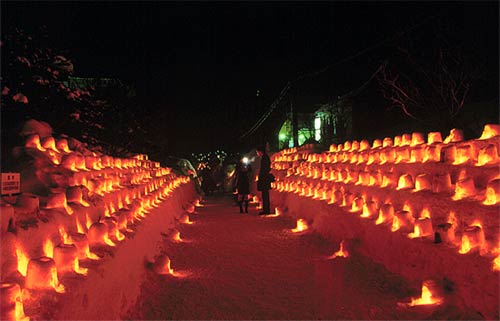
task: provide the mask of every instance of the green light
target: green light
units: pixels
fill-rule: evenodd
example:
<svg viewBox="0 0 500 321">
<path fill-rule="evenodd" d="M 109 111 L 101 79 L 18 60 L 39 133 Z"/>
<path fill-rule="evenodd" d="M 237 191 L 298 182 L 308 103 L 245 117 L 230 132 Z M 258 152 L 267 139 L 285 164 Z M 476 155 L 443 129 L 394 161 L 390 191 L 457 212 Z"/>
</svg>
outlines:
<svg viewBox="0 0 500 321">
<path fill-rule="evenodd" d="M 280 133 L 279 136 L 279 140 L 282 141 L 283 141 L 287 138 L 286 134 Z"/>
</svg>

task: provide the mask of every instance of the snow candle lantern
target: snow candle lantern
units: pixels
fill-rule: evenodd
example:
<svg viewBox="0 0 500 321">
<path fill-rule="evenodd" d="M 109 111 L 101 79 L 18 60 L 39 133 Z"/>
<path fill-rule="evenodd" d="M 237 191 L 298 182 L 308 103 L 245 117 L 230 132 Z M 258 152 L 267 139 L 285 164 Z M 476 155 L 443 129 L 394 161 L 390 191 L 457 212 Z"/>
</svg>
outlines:
<svg viewBox="0 0 500 321">
<path fill-rule="evenodd" d="M 500 201 L 500 178 L 499 178 L 489 181 L 486 188 L 486 195 L 485 200 L 483 204 L 488 205 L 495 205 L 499 203 Z"/>
<path fill-rule="evenodd" d="M 463 141 L 464 139 L 463 131 L 458 129 L 454 129 L 456 128 L 452 129 L 451 129 L 449 134 L 444 141 L 445 144 L 459 142 Z"/>
<path fill-rule="evenodd" d="M 90 205 L 89 203 L 84 200 L 83 199 L 83 195 L 82 188 L 79 186 L 75 186 L 73 187 L 69 187 L 66 191 L 67 202 L 79 204 L 85 207 L 89 207 Z"/>
<path fill-rule="evenodd" d="M 28 136 L 25 144 L 25 148 L 32 148 L 36 149 L 40 151 L 46 151 L 46 149 L 42 147 L 39 135 L 35 134 L 33 135 Z"/>
<path fill-rule="evenodd" d="M 71 154 L 64 155 L 62 158 L 61 165 L 62 167 L 72 171 L 75 172 L 77 172 L 78 171 L 77 166 L 77 158 L 78 158 L 76 153 L 69 153 Z"/>
<path fill-rule="evenodd" d="M 387 137 L 385 138 L 384 138 L 382 143 L 382 147 L 390 147 L 394 146 L 394 144 L 392 138 L 388 137 Z"/>
<path fill-rule="evenodd" d="M 360 151 L 364 151 L 370 149 L 370 144 L 368 140 L 362 140 L 360 143 L 359 151 L 360 149 Z"/>
<path fill-rule="evenodd" d="M 379 215 L 377 219 L 375 224 L 378 225 L 388 221 L 392 221 L 392 219 L 394 215 L 394 208 L 392 204 L 388 203 L 382 205 L 379 211 Z"/>
<path fill-rule="evenodd" d="M 46 208 L 49 209 L 58 209 L 63 208 L 69 216 L 70 215 L 71 215 L 75 212 L 67 205 L 66 193 L 53 193 L 48 196 L 47 201 Z"/>
<path fill-rule="evenodd" d="M 377 148 L 382 147 L 382 140 L 379 139 L 375 139 L 373 142 L 372 147 L 373 149 Z"/>
<path fill-rule="evenodd" d="M 408 234 L 409 239 L 410 238 L 415 238 L 428 236 L 433 235 L 433 233 L 432 220 L 428 217 L 420 217 L 415 221 L 414 225 L 414 229 L 413 233 Z"/>
<path fill-rule="evenodd" d="M 90 258 L 91 259 L 98 259 L 98 257 L 94 254 L 90 252 L 89 243 L 86 235 L 81 233 L 69 233 L 68 237 L 71 244 L 72 244 L 76 247 L 77 253 L 77 258 L 80 259 Z"/>
<path fill-rule="evenodd" d="M 58 273 L 71 272 L 73 271 L 79 274 L 87 275 L 87 269 L 83 269 L 79 267 L 78 254 L 78 250 L 74 244 L 60 244 L 54 248 L 54 260 Z"/>
<path fill-rule="evenodd" d="M 365 202 L 365 204 L 363 206 L 363 210 L 361 215 L 359 217 L 368 218 L 372 217 L 377 214 L 378 210 L 378 206 L 377 202 L 376 202 L 372 200 Z"/>
<path fill-rule="evenodd" d="M 25 287 L 29 289 L 41 289 L 39 290 L 53 289 L 59 293 L 64 293 L 65 290 L 63 285 L 59 283 L 57 272 L 56 265 L 53 259 L 48 257 L 41 257 L 36 259 L 31 259 L 28 264 L 26 278 L 25 283 Z"/>
<path fill-rule="evenodd" d="M 412 141 L 412 135 L 407 133 L 406 133 L 401 136 L 401 145 L 403 146 L 407 146 L 411 145 Z"/>
<path fill-rule="evenodd" d="M 427 144 L 431 144 L 442 143 L 442 137 L 440 132 L 430 132 L 429 131 L 428 136 Z"/>
<path fill-rule="evenodd" d="M 171 267 L 171 262 L 169 257 L 165 255 L 162 255 L 158 256 L 153 264 L 153 270 L 158 274 L 163 274 L 161 275 L 168 274 L 176 276 L 174 271 Z"/>
<path fill-rule="evenodd" d="M 420 174 L 416 176 L 415 181 L 415 191 L 431 190 L 432 188 L 430 177 L 428 174 Z"/>
<path fill-rule="evenodd" d="M 489 139 L 500 135 L 500 125 L 496 124 L 486 124 L 484 127 L 482 134 L 479 139 L 482 140 Z"/>
<path fill-rule="evenodd" d="M 489 145 L 479 150 L 478 157 L 477 166 L 481 166 L 490 164 L 494 163 L 498 161 L 498 152 L 497 145 L 493 144 L 489 144 Z"/>
<path fill-rule="evenodd" d="M 398 185 L 397 189 L 399 190 L 404 189 L 412 189 L 414 186 L 413 179 L 411 175 L 409 174 L 404 174 L 400 176 L 398 181 Z"/>
<path fill-rule="evenodd" d="M 360 212 L 363 210 L 364 202 L 365 204 L 363 197 L 359 196 L 353 199 L 352 204 L 350 212 L 357 213 L 355 212 Z"/>
<path fill-rule="evenodd" d="M 394 188 L 398 186 L 398 177 L 396 173 L 392 172 L 387 172 L 383 174 L 383 177 L 381 187 L 387 187 Z"/>
<path fill-rule="evenodd" d="M 392 223 L 391 230 L 393 232 L 400 230 L 406 231 L 411 230 L 411 226 L 413 225 L 414 221 L 414 219 L 410 211 L 404 210 L 398 210 L 394 215 Z"/>
<path fill-rule="evenodd" d="M 355 196 L 354 194 L 350 192 L 345 192 L 347 193 L 344 193 L 342 202 L 341 206 L 350 208 L 351 206 L 352 208 L 353 199 L 354 201 Z"/>
<path fill-rule="evenodd" d="M 441 158 L 441 153 L 442 145 L 429 145 L 425 146 L 424 151 L 423 162 L 440 162 Z"/>
<path fill-rule="evenodd" d="M 303 219 L 298 219 L 297 221 L 297 225 L 294 229 L 290 230 L 294 233 L 298 233 L 304 231 L 308 229 L 308 225 L 306 221 Z"/>
<path fill-rule="evenodd" d="M 396 158 L 395 163 L 406 163 L 410 161 L 410 149 L 405 147 L 403 148 L 401 148 L 396 151 Z"/>
<path fill-rule="evenodd" d="M 451 191 L 451 178 L 449 173 L 439 173 L 441 174 L 436 174 L 433 178 L 432 185 L 432 189 L 433 193 L 446 193 Z"/>
<path fill-rule="evenodd" d="M 57 153 L 61 152 L 56 148 L 56 143 L 54 137 L 47 137 L 42 140 L 42 147 L 46 149 L 46 150 L 50 150 Z"/>
<path fill-rule="evenodd" d="M 101 245 L 105 244 L 111 246 L 115 246 L 114 242 L 112 242 L 109 238 L 108 232 L 108 228 L 106 224 L 99 222 L 97 222 L 92 224 L 89 228 L 87 236 L 90 245 Z"/>
<path fill-rule="evenodd" d="M 469 177 L 469 178 L 462 179 L 457 181 L 455 185 L 455 194 L 453 197 L 454 200 L 459 200 L 465 198 L 474 196 L 476 194 L 476 190 L 473 179 Z"/>
<path fill-rule="evenodd" d="M 71 150 L 69 148 L 67 139 L 63 139 L 65 138 L 57 140 L 56 145 L 57 149 L 65 153 L 71 153 Z"/>
<path fill-rule="evenodd" d="M 0 285 L 0 298 L 1 302 L 0 319 L 3 320 L 27 321 L 30 319 L 25 316 L 23 307 L 22 298 L 22 293 L 19 284 L 15 283 L 5 283 L 3 281 Z"/>
<path fill-rule="evenodd" d="M 396 160 L 396 151 L 393 149 L 386 149 L 381 152 L 380 157 L 381 164 L 390 163 L 394 163 Z"/>
<path fill-rule="evenodd" d="M 439 296 L 438 292 L 440 292 L 438 288 L 436 283 L 431 281 L 424 281 L 422 286 L 421 297 L 419 298 L 412 299 L 408 306 L 431 305 L 437 305 L 442 303 L 443 299 Z"/>
<path fill-rule="evenodd" d="M 415 146 L 420 145 L 425 143 L 424 135 L 423 134 L 418 132 L 413 132 L 411 138 L 411 146 Z"/>
<path fill-rule="evenodd" d="M 358 180 L 356 183 L 356 185 L 368 186 L 370 181 L 370 173 L 366 171 L 360 171 L 358 175 Z"/>
<path fill-rule="evenodd" d="M 465 254 L 476 248 L 481 250 L 485 243 L 485 239 L 483 230 L 481 224 L 475 221 L 472 225 L 465 228 L 462 235 L 461 246 L 459 252 L 461 254 Z"/>
</svg>

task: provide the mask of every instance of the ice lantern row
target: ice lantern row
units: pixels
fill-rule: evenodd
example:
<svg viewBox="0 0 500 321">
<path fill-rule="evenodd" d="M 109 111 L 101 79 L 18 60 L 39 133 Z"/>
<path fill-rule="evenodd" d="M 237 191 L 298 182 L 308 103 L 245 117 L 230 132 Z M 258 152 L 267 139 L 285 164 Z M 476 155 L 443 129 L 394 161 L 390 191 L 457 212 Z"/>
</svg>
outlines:
<svg viewBox="0 0 500 321">
<path fill-rule="evenodd" d="M 41 140 L 38 134 L 34 134 L 27 137 L 25 144 L 25 148 L 37 150 L 44 153 L 55 165 L 59 165 L 72 171 L 79 171 L 100 170 L 106 168 L 111 168 L 126 169 L 139 167 L 161 169 L 158 162 L 149 161 L 146 155 L 137 155 L 136 157 L 124 159 L 120 158 L 116 158 L 106 155 L 98 156 L 95 152 L 90 156 L 83 156 L 81 153 L 70 150 L 66 139 L 60 139 L 56 141 L 54 137 L 48 137 Z"/>
<path fill-rule="evenodd" d="M 145 217 L 146 210 L 152 207 L 162 197 L 167 195 L 172 189 L 188 181 L 184 178 L 179 178 L 173 182 L 159 189 L 148 197 L 140 199 L 136 199 L 131 211 L 127 211 L 127 216 L 120 216 L 106 217 L 101 221 L 93 223 L 91 221 L 87 222 L 87 226 L 88 230 L 87 234 L 73 232 L 67 233 L 60 227 L 60 234 L 64 242 L 55 247 L 51 246 L 50 250 L 44 250 L 46 256 L 35 258 L 29 258 L 21 246 L 16 245 L 16 254 L 18 262 L 18 269 L 21 274 L 26 277 L 25 287 L 33 289 L 53 289 L 59 292 L 64 292 L 64 286 L 59 283 L 57 274 L 72 271 L 82 274 L 86 274 L 86 270 L 79 267 L 78 260 L 87 258 L 96 259 L 97 257 L 90 252 L 89 245 L 97 245 L 99 244 L 113 246 L 116 244 L 109 238 L 112 236 L 119 241 L 123 239 L 124 235 L 119 231 L 126 229 L 128 220 L 132 221 L 138 217 Z M 64 208 L 65 204 L 64 192 L 53 196 L 50 207 L 58 206 Z"/>
<path fill-rule="evenodd" d="M 378 202 L 363 194 L 355 194 L 345 190 L 342 186 L 334 186 L 330 188 L 325 185 L 319 185 L 315 188 L 305 183 L 300 183 L 290 182 L 288 178 L 285 184 L 284 180 L 278 184 L 278 191 L 284 191 L 283 186 L 288 186 L 288 191 L 294 192 L 301 196 L 305 196 L 328 201 L 329 204 L 337 204 L 338 206 L 347 208 L 352 213 L 359 213 L 361 218 L 371 218 L 376 219 L 374 224 L 379 225 L 385 223 L 390 225 L 393 232 L 400 230 L 408 235 L 408 238 L 434 237 L 434 229 L 429 208 L 423 208 L 418 218 L 414 218 L 412 212 L 412 206 L 405 204 L 402 210 L 396 211 L 389 200 L 379 206 Z M 459 253 L 464 254 L 469 252 L 473 249 L 479 249 L 481 254 L 496 254 L 495 249 L 490 251 L 485 244 L 485 239 L 481 224 L 476 221 L 462 230 L 461 244 L 457 244 L 455 237 L 455 231 L 457 227 L 455 223 L 456 218 L 449 218 L 448 221 L 453 223 L 442 224 L 437 226 L 439 234 L 443 236 L 443 241 L 453 245 L 460 246 Z M 320 192 L 316 192 L 319 188 Z"/>
<path fill-rule="evenodd" d="M 439 162 L 441 158 L 441 148 L 450 148 L 447 160 L 451 163 L 457 165 L 472 161 L 477 166 L 482 166 L 498 162 L 498 148 L 494 141 L 480 148 L 476 147 L 478 141 L 488 140 L 499 135 L 499 125 L 486 124 L 481 137 L 475 141 L 470 141 L 465 145 L 456 145 L 450 143 L 459 143 L 464 141 L 462 130 L 452 129 L 449 135 L 443 142 L 440 132 L 432 132 L 428 134 L 427 145 L 422 133 L 405 134 L 393 138 L 378 139 L 374 140 L 371 149 L 368 141 L 347 141 L 343 144 L 331 145 L 329 150 L 331 154 L 319 155 L 313 154 L 306 157 L 309 162 L 323 162 L 328 163 L 347 162 L 355 164 L 392 163 Z M 280 162 L 289 162 L 301 159 L 296 153 L 296 149 L 289 149 L 281 152 L 273 161 Z M 397 147 L 395 149 L 389 147 Z"/>
</svg>

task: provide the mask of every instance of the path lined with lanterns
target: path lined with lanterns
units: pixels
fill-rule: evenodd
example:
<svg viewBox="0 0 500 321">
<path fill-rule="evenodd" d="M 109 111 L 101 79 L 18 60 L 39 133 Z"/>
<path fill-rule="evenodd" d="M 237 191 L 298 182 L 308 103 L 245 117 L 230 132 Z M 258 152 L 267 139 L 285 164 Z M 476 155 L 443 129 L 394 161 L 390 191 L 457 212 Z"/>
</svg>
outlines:
<svg viewBox="0 0 500 321">
<path fill-rule="evenodd" d="M 210 198 L 189 215 L 189 220 L 181 220 L 174 230 L 166 233 L 162 251 L 170 264 L 163 274 L 153 265 L 142 288 L 142 295 L 135 307 L 125 317 L 133 319 L 371 319 L 375 318 L 404 319 L 421 318 L 426 311 L 397 308 L 398 304 L 420 295 L 419 289 L 410 289 L 404 281 L 363 257 L 348 253 L 309 230 L 304 226 L 297 226 L 297 222 L 283 216 L 258 216 L 256 207 L 251 207 L 249 214 L 238 214 L 238 208 L 227 198 Z"/>
</svg>

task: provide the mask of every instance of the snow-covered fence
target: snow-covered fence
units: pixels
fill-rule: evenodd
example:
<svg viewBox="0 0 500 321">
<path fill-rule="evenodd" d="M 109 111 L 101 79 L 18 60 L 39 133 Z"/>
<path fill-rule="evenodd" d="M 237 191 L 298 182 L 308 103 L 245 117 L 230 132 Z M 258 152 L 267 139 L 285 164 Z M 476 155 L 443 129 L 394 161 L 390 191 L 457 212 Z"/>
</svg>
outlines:
<svg viewBox="0 0 500 321">
<path fill-rule="evenodd" d="M 422 133 L 404 134 L 393 138 L 377 139 L 371 144 L 367 141 L 352 141 L 330 146 L 329 152 L 313 153 L 311 146 L 284 150 L 272 156 L 272 165 L 276 180 L 271 198 L 281 213 L 306 221 L 315 231 L 336 242 L 345 239 L 348 246 L 384 265 L 390 270 L 415 281 L 434 279 L 446 280 L 453 284 L 453 296 L 461 301 L 461 305 L 475 309 L 487 317 L 498 318 L 500 254 L 499 212 L 500 196 L 499 125 L 486 125 L 480 138 L 464 141 L 461 131 L 455 129 L 443 140 L 439 132 L 428 133 L 426 142 Z"/>
<path fill-rule="evenodd" d="M 184 205 L 197 197 L 189 178 L 172 173 L 170 168 L 162 168 L 159 163 L 148 160 L 147 155 L 139 155 L 129 158 L 118 158 L 90 151 L 78 141 L 66 138 L 56 139 L 50 136 L 40 138 L 40 132 L 26 136 L 26 144 L 15 151 L 21 163 L 22 193 L 17 196 L 3 198 L 1 204 L 1 320 L 23 320 L 30 316 L 40 319 L 62 318 L 105 319 L 117 318 L 126 305 L 133 303 L 137 294 L 145 257 L 151 258 L 157 254 L 157 243 L 161 241 L 161 232 L 166 232 L 183 212 Z M 41 304 L 47 294 L 54 296 L 56 292 L 65 293 L 65 309 L 44 309 Z M 118 301 L 110 303 L 105 296 L 121 295 Z M 162 209 L 169 209 L 158 214 L 158 206 L 163 202 Z"/>
</svg>

